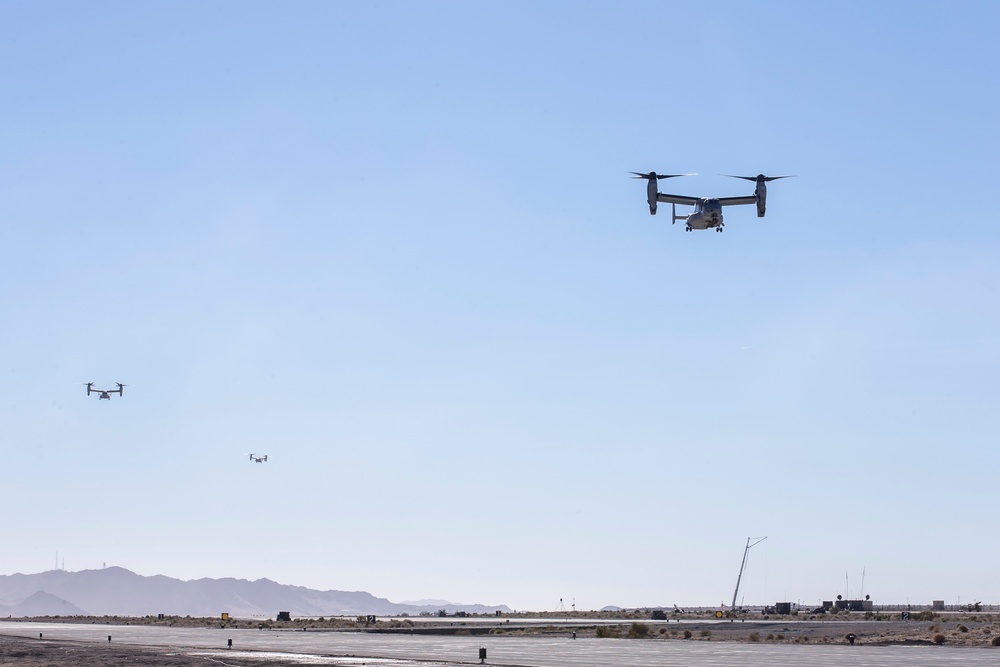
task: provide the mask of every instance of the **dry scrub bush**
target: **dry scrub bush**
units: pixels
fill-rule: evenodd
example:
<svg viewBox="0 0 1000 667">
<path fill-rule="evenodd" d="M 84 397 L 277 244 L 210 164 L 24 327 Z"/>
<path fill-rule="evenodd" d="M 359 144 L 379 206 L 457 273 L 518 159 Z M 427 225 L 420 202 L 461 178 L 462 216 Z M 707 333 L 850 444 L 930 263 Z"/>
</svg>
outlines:
<svg viewBox="0 0 1000 667">
<path fill-rule="evenodd" d="M 630 627 L 628 634 L 628 638 L 644 638 L 648 636 L 650 627 L 649 625 L 645 623 L 633 622 Z"/>
<path fill-rule="evenodd" d="M 760 633 L 755 631 L 749 634 L 749 641 L 752 642 L 757 643 L 755 642 L 760 642 Z"/>
<path fill-rule="evenodd" d="M 944 644 L 947 640 L 944 634 L 935 634 L 932 640 L 935 644 Z"/>
</svg>

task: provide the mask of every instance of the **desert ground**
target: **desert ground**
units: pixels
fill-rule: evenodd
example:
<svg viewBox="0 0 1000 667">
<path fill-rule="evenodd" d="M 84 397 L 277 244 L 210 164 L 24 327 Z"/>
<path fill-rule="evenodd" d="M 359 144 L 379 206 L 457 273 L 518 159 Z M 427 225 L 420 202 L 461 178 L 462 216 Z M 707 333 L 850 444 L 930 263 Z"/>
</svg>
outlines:
<svg viewBox="0 0 1000 667">
<path fill-rule="evenodd" d="M 684 639 L 687 631 L 691 633 L 690 640 L 722 641 L 754 643 L 811 643 L 816 644 L 849 643 L 848 635 L 854 635 L 855 645 L 934 645 L 972 647 L 992 647 L 995 638 L 1000 638 L 1000 619 L 989 618 L 950 620 L 935 619 L 927 621 L 911 620 L 819 620 L 791 621 L 781 618 L 749 622 L 738 620 L 730 622 L 688 622 L 651 628 L 648 636 L 672 639 Z M 630 626 L 622 626 L 622 636 L 628 636 Z"/>
<path fill-rule="evenodd" d="M 123 644 L 107 645 L 101 643 L 34 639 L 23 637 L 0 636 L 0 666 L 37 667 L 276 667 L 301 667 L 305 665 L 335 664 L 339 667 L 364 667 L 366 659 L 330 658 L 235 651 L 132 646 Z M 442 663 L 423 661 L 378 660 L 378 667 L 451 667 Z"/>
<path fill-rule="evenodd" d="M 599 622 L 590 619 L 562 620 L 557 624 L 522 622 L 474 623 L 456 619 L 415 622 L 399 619 L 381 621 L 371 626 L 344 627 L 355 624 L 342 621 L 299 620 L 286 624 L 271 623 L 272 629 L 278 631 L 308 630 L 322 632 L 409 632 L 445 635 L 568 635 L 575 633 L 580 637 L 616 637 L 644 641 L 738 642 L 743 643 L 848 644 L 848 635 L 853 635 L 856 646 L 903 645 L 937 647 L 980 647 L 987 651 L 1000 647 L 1000 616 L 989 614 L 970 615 L 940 615 L 924 620 L 899 621 L 898 616 L 879 619 L 858 617 L 853 619 L 812 617 L 801 620 L 790 617 L 724 621 L 690 618 L 651 622 L 645 620 L 603 619 Z M 70 665 L 86 667 L 125 665 L 150 667 L 227 665 L 231 667 L 318 664 L 322 660 L 238 652 L 132 646 L 29 638 L 0 635 L 0 666 L 44 667 Z M 178 625 L 219 625 L 216 619 L 176 619 Z M 118 624 L 125 619 L 77 619 L 77 622 Z M 384 667 L 395 667 L 413 663 L 391 660 L 379 663 Z M 145 619 L 133 619 L 138 625 Z M 341 665 L 352 661 L 341 659 Z"/>
<path fill-rule="evenodd" d="M 200 656 L 177 650 L 80 642 L 37 640 L 28 638 L 0 636 L 0 666 L 37 667 L 63 667 L 71 665 L 77 667 L 179 667 L 183 666 L 198 667 L 217 667 L 221 664 L 237 667 L 261 667 L 262 663 L 260 659 L 242 658 L 238 655 L 228 656 L 224 662 L 208 655 Z M 269 665 L 292 665 L 300 663 L 267 661 Z"/>
</svg>

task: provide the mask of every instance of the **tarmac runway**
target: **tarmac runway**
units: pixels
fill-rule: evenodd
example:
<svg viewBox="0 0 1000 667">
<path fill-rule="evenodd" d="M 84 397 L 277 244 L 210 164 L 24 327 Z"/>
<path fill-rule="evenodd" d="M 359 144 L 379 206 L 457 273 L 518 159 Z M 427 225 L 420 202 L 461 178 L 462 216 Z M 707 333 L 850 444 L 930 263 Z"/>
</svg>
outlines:
<svg viewBox="0 0 1000 667">
<path fill-rule="evenodd" d="M 219 651 L 220 660 L 227 651 L 228 639 L 233 639 L 233 652 L 253 651 L 266 661 L 268 654 L 300 654 L 304 663 L 359 665 L 382 657 L 399 666 L 409 661 L 479 664 L 479 648 L 487 648 L 486 665 L 532 667 L 731 667 L 751 665 L 831 667 L 930 667 L 966 665 L 997 665 L 999 652 L 988 648 L 964 648 L 940 646 L 857 646 L 840 645 L 756 644 L 717 641 L 572 638 L 568 636 L 484 636 L 480 637 L 373 634 L 358 632 L 313 632 L 243 629 L 175 628 L 154 626 L 86 625 L 52 623 L 0 622 L 0 635 L 90 642 L 107 644 L 109 634 L 113 643 L 174 648 L 203 655 L 208 651 Z M 310 659 L 306 656 L 324 656 L 328 659 Z"/>
</svg>

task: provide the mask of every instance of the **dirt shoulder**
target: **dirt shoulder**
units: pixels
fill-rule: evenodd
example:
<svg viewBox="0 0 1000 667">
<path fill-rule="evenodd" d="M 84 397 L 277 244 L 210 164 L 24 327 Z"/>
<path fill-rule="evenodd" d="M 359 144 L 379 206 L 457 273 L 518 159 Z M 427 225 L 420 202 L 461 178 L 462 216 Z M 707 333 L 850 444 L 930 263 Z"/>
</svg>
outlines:
<svg viewBox="0 0 1000 667">
<path fill-rule="evenodd" d="M 259 651 L 235 651 L 215 649 L 140 646 L 64 640 L 49 640 L 0 635 L 0 667 L 14 666 L 23 667 L 299 667 L 305 665 L 336 665 L 340 667 L 359 667 L 376 663 L 381 667 L 458 667 L 450 663 L 393 659 L 373 659 L 362 657 L 332 657 Z"/>
<path fill-rule="evenodd" d="M 226 654 L 224 662 L 212 655 L 201 655 L 196 651 L 150 647 L 139 647 L 121 644 L 109 645 L 87 642 L 59 641 L 6 636 L 0 636 L 0 666 L 37 667 L 60 667 L 72 665 L 76 667 L 217 667 L 222 664 L 232 667 L 262 667 L 262 659 L 235 653 Z M 266 664 L 279 667 L 301 665 L 299 662 L 268 659 Z"/>
<path fill-rule="evenodd" d="M 995 638 L 1000 637 L 1000 623 L 990 619 L 978 621 L 888 621 L 862 620 L 842 621 L 834 620 L 794 622 L 781 621 L 745 622 L 737 620 L 729 623 L 688 622 L 650 628 L 650 636 L 663 636 L 683 639 L 688 631 L 692 640 L 729 641 L 735 642 L 849 644 L 848 636 L 853 634 L 856 645 L 919 645 L 974 646 L 991 647 Z M 628 626 L 622 626 L 624 637 L 629 630 Z"/>
</svg>

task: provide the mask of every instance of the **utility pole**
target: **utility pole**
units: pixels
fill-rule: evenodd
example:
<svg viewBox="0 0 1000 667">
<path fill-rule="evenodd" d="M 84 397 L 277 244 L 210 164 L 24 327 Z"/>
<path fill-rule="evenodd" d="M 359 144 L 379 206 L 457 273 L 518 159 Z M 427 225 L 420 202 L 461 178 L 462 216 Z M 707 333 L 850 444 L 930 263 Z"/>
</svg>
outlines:
<svg viewBox="0 0 1000 667">
<path fill-rule="evenodd" d="M 731 611 L 735 613 L 737 596 L 743 572 L 747 561 L 749 550 L 754 546 L 767 539 L 767 536 L 755 538 L 748 537 L 747 542 L 738 577 L 734 593 L 731 607 Z M 752 544 L 750 542 L 755 539 Z"/>
</svg>

